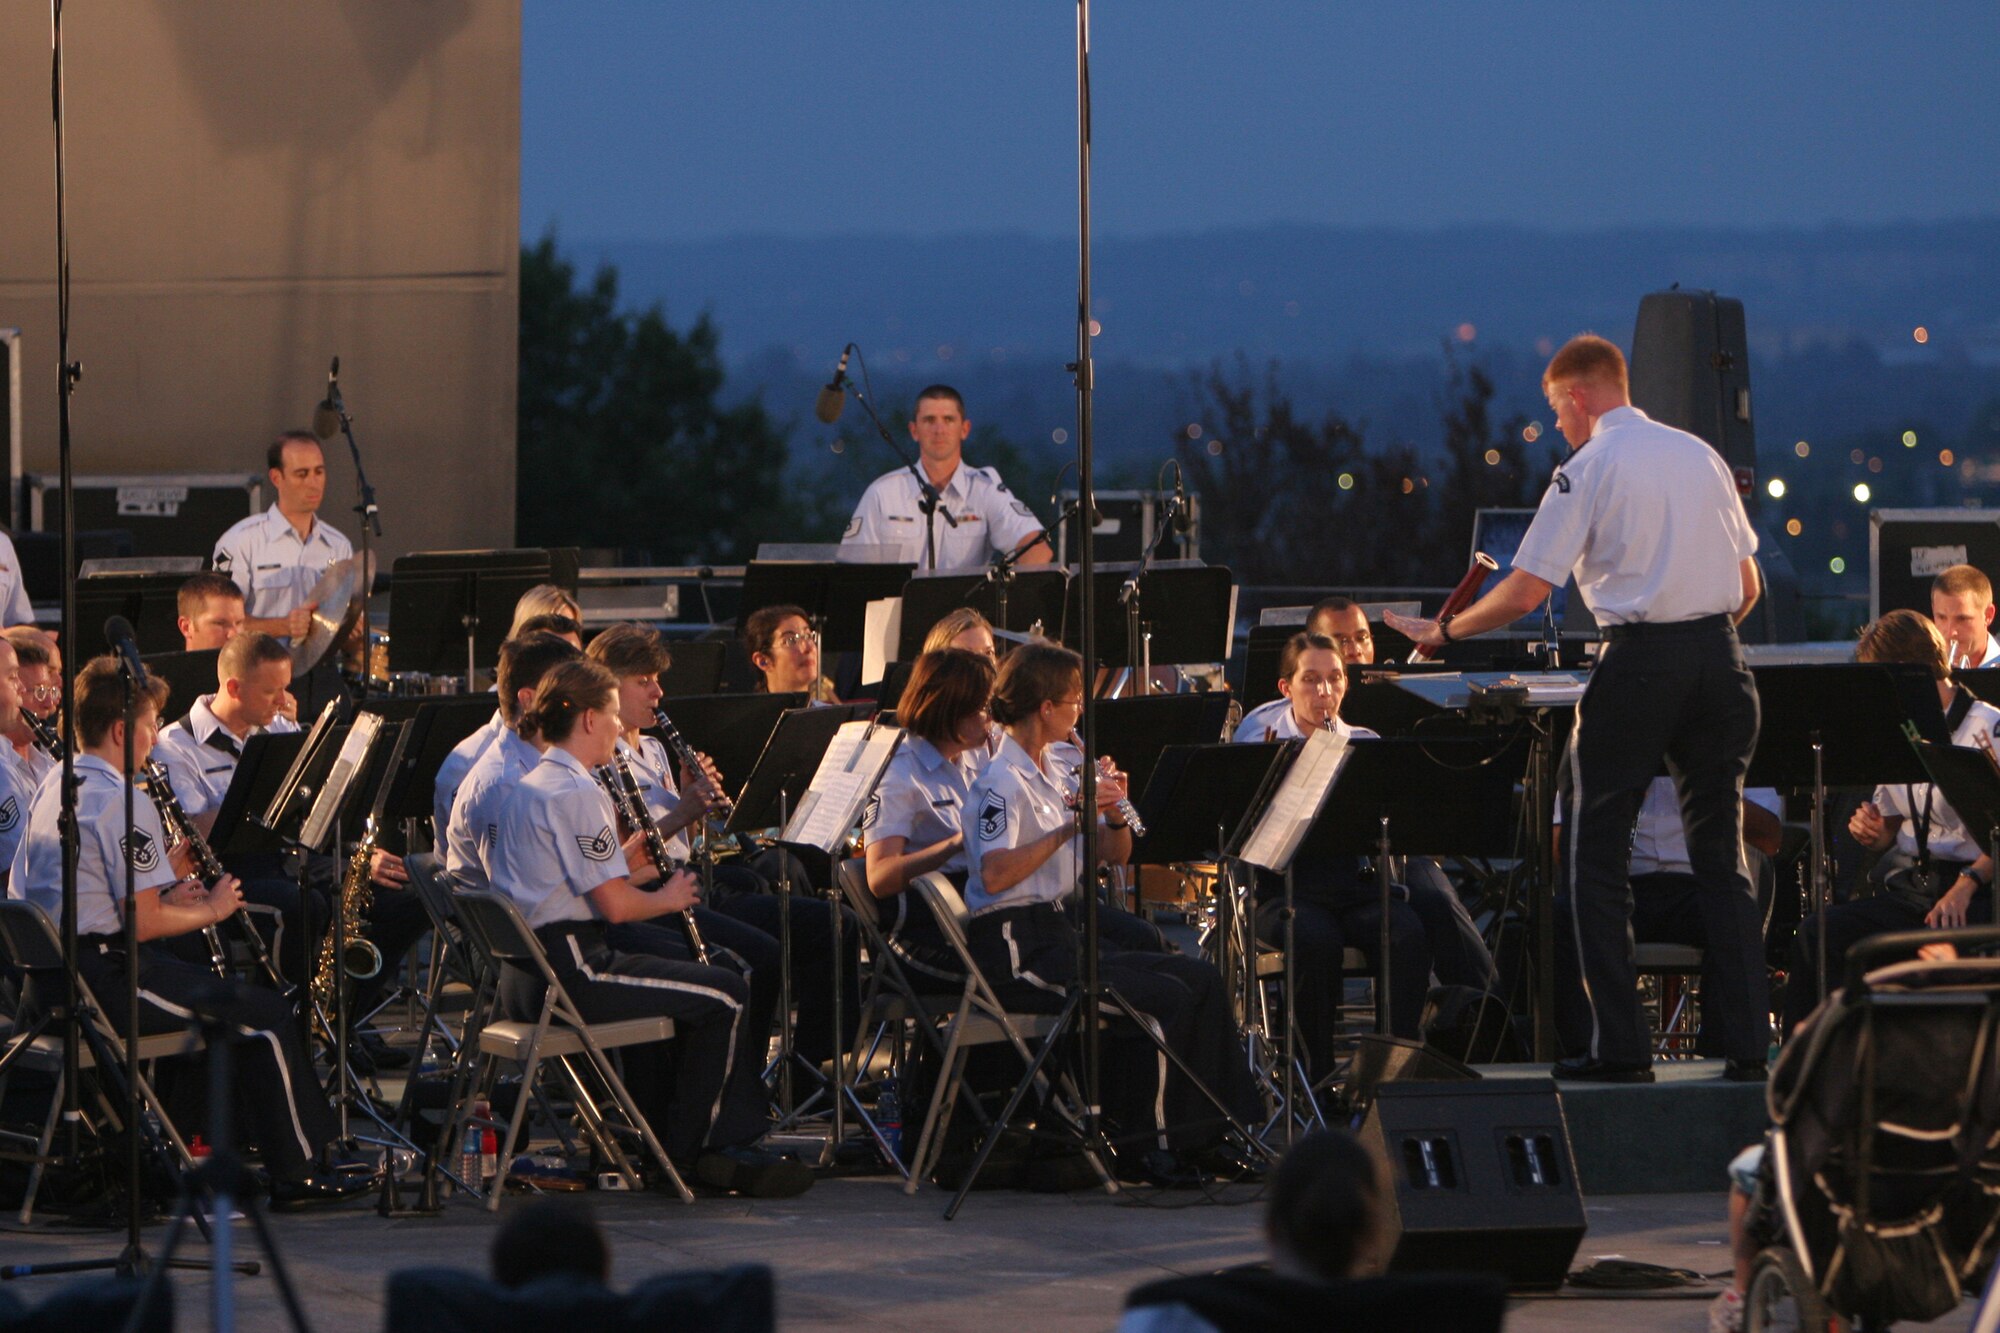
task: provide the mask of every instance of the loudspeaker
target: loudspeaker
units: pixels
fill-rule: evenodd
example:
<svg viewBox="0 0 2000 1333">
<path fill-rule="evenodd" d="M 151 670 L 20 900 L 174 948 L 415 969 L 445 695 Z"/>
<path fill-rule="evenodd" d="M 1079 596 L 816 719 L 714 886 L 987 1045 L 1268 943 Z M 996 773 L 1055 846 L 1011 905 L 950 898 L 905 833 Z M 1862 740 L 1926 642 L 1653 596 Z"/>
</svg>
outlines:
<svg viewBox="0 0 2000 1333">
<path fill-rule="evenodd" d="M 1562 1107 L 1552 1079 L 1511 1079 L 1445 1083 L 1383 1082 L 1356 1134 L 1383 1167 L 1390 1182 L 1391 1272 L 1484 1271 L 1502 1274 L 1511 1288 L 1554 1290 L 1562 1284 L 1587 1227 Z"/>
<path fill-rule="evenodd" d="M 1753 520 L 1756 515 L 1755 472 L 1757 463 L 1751 403 L 1747 339 L 1742 301 L 1706 291 L 1668 290 L 1643 296 L 1635 326 L 1629 370 L 1632 403 L 1653 419 L 1699 436 L 1720 452 L 1732 470 Z"/>
</svg>

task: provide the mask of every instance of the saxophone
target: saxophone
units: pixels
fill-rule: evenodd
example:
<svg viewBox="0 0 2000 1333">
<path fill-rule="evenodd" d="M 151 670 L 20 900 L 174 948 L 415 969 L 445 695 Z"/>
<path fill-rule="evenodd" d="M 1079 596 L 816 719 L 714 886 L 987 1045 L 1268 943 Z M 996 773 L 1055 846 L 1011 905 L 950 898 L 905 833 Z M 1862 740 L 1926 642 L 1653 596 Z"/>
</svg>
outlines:
<svg viewBox="0 0 2000 1333">
<path fill-rule="evenodd" d="M 338 896 L 339 931 L 329 928 L 323 940 L 311 980 L 314 1003 L 330 1014 L 335 1003 L 336 989 L 342 976 L 356 980 L 369 980 L 380 973 L 384 960 L 378 947 L 365 937 L 366 918 L 373 899 L 371 860 L 377 848 L 378 832 L 372 816 L 368 821 L 361 840 L 348 863 Z M 344 939 L 344 951 L 339 958 L 335 956 L 336 935 Z"/>
</svg>

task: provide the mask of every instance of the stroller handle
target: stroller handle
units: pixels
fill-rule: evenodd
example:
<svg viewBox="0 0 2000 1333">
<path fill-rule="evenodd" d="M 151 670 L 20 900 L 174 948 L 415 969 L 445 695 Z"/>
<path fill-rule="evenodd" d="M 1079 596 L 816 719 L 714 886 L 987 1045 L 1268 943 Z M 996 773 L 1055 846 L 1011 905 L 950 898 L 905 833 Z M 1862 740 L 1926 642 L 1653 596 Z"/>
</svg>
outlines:
<svg viewBox="0 0 2000 1333">
<path fill-rule="evenodd" d="M 1872 936 L 1857 943 L 1849 949 L 1846 958 L 1846 987 L 1852 992 L 1859 992 L 1867 972 L 1889 957 L 1913 954 L 1926 944 L 1949 943 L 1962 952 L 1972 949 L 2000 945 L 2000 924 L 1944 930 L 1915 930 L 1894 932 Z"/>
</svg>

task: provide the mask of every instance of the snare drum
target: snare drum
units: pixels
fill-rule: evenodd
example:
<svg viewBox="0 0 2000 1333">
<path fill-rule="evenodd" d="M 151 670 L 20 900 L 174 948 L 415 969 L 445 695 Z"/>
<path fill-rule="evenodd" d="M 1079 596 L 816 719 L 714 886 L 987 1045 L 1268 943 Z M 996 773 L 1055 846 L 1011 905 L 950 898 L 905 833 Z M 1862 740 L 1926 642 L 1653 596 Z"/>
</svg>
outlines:
<svg viewBox="0 0 2000 1333">
<path fill-rule="evenodd" d="M 1139 867 L 1139 896 L 1142 906 L 1150 908 L 1192 910 L 1202 908 L 1214 895 L 1218 876 L 1217 867 L 1212 863 Z"/>
</svg>

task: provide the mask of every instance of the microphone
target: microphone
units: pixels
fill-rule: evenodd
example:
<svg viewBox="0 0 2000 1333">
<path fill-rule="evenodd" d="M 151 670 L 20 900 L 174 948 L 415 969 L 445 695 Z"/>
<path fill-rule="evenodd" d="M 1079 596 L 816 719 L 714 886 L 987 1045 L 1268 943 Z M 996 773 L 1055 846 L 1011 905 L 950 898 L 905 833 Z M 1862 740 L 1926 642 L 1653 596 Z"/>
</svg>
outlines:
<svg viewBox="0 0 2000 1333">
<path fill-rule="evenodd" d="M 127 618 L 121 615 L 112 615 L 104 624 L 103 631 L 105 638 L 119 657 L 135 684 L 143 684 L 148 677 L 140 657 L 133 627 Z"/>
<path fill-rule="evenodd" d="M 854 346 L 850 343 L 843 349 L 834 376 L 818 393 L 815 410 L 816 418 L 823 424 L 833 424 L 843 413 L 846 395 L 844 388 L 846 367 Z"/>
<path fill-rule="evenodd" d="M 338 405 L 340 397 L 338 383 L 339 358 L 336 354 L 331 363 L 326 397 L 313 409 L 312 431 L 320 440 L 329 440 L 340 430 L 341 412 Z"/>
<path fill-rule="evenodd" d="M 1176 462 L 1174 486 L 1174 506 L 1173 527 L 1177 535 L 1184 538 L 1190 534 L 1192 523 L 1191 509 L 1182 470 Z"/>
</svg>

